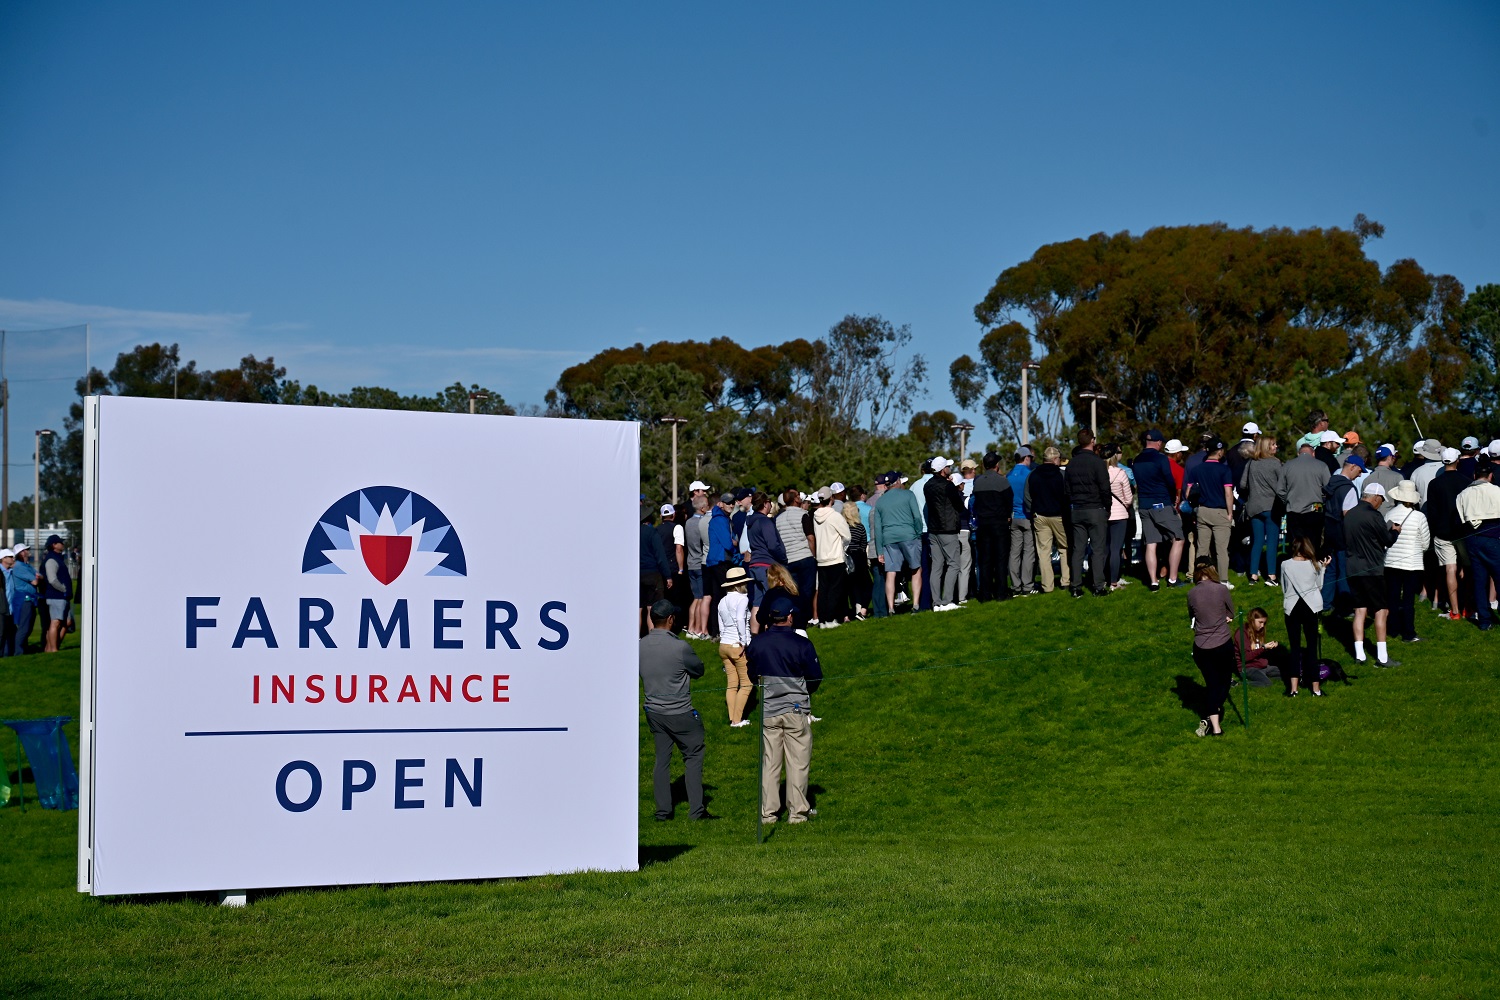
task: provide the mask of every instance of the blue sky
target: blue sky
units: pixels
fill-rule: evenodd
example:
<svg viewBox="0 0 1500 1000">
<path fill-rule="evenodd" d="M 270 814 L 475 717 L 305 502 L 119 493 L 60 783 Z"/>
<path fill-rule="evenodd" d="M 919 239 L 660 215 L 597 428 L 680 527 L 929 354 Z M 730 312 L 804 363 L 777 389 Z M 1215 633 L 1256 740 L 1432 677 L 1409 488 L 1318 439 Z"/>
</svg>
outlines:
<svg viewBox="0 0 1500 1000">
<path fill-rule="evenodd" d="M 726 335 L 748 345 L 819 335 L 849 311 L 910 324 L 935 373 L 924 409 L 952 405 L 945 368 L 980 336 L 971 311 L 999 272 L 1050 241 L 1164 224 L 1347 225 L 1361 211 L 1388 227 L 1371 251 L 1383 264 L 1404 255 L 1473 284 L 1500 281 L 1500 6 L 1492 3 L 753 5 L 0 3 L 0 329 L 21 330 L 89 322 L 96 366 L 135 342 L 163 339 L 211 367 L 272 353 L 296 377 L 334 391 L 365 383 L 428 392 L 457 379 L 496 387 L 511 403 L 539 402 L 561 369 L 610 345 Z M 52 380 L 17 394 L 12 445 L 38 423 L 60 423 L 71 385 Z M 11 378 L 62 378 L 82 367 L 81 344 L 43 362 L 12 337 Z"/>
</svg>

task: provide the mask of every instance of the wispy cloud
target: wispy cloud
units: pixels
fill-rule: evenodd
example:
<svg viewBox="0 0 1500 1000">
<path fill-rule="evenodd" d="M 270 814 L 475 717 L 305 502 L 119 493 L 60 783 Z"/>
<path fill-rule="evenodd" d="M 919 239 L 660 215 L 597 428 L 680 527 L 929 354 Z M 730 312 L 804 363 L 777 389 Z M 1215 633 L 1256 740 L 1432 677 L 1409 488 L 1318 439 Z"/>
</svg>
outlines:
<svg viewBox="0 0 1500 1000">
<path fill-rule="evenodd" d="M 466 348 L 407 348 L 404 353 L 412 357 L 488 359 L 506 361 L 545 360 L 587 357 L 589 353 L 585 351 L 558 349 L 535 349 L 504 347 L 470 347 Z"/>
<path fill-rule="evenodd" d="M 187 313 L 71 303 L 48 299 L 26 300 L 0 298 L 0 328 L 19 331 L 89 324 L 91 329 L 97 326 L 101 334 L 124 333 L 145 330 L 165 332 L 187 332 L 222 336 L 241 332 L 250 324 L 250 313 Z"/>
</svg>

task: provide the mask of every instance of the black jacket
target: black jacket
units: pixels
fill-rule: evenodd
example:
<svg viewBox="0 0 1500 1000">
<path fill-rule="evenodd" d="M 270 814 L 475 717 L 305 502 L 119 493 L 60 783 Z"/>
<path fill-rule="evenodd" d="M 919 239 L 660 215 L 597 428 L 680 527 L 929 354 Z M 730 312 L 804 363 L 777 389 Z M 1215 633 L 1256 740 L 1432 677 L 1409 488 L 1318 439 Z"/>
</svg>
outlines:
<svg viewBox="0 0 1500 1000">
<path fill-rule="evenodd" d="M 1344 544 L 1348 552 L 1348 576 L 1353 577 L 1383 576 L 1387 549 L 1392 545 L 1396 534 L 1382 514 L 1362 499 L 1343 517 Z"/>
<path fill-rule="evenodd" d="M 1458 471 L 1443 471 L 1433 478 L 1428 488 L 1427 501 L 1424 509 L 1432 534 L 1437 538 L 1450 542 L 1463 537 L 1467 532 L 1467 526 L 1460 523 L 1456 508 L 1456 502 L 1459 492 L 1472 483 L 1472 479 Z"/>
<path fill-rule="evenodd" d="M 987 470 L 975 478 L 973 492 L 973 508 L 976 521 L 981 524 L 994 524 L 1011 521 L 1014 505 L 1013 488 L 1008 479 L 996 470 Z"/>
<path fill-rule="evenodd" d="M 1042 516 L 1059 517 L 1065 515 L 1067 508 L 1067 489 L 1061 467 L 1050 463 L 1045 463 L 1034 469 L 1026 481 L 1025 492 L 1028 508 L 1032 516 Z"/>
<path fill-rule="evenodd" d="M 1079 448 L 1074 451 L 1065 476 L 1069 501 L 1074 509 L 1110 508 L 1111 503 L 1111 493 L 1106 462 L 1093 451 Z"/>
<path fill-rule="evenodd" d="M 924 486 L 926 520 L 929 534 L 958 534 L 962 521 L 968 519 L 963 492 L 944 476 L 934 475 Z"/>
<path fill-rule="evenodd" d="M 1343 512 L 1343 504 L 1348 493 L 1354 489 L 1353 482 L 1341 474 L 1332 475 L 1324 488 L 1324 541 L 1325 551 L 1346 550 L 1345 521 L 1347 516 Z"/>
</svg>

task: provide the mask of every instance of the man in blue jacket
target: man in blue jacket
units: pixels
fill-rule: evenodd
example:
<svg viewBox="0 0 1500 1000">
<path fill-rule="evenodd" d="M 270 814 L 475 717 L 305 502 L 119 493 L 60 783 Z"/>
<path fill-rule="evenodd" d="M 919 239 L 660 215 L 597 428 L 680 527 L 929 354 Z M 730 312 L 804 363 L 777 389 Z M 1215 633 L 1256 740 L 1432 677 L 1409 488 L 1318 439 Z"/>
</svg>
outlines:
<svg viewBox="0 0 1500 1000">
<path fill-rule="evenodd" d="M 1158 576 L 1159 545 L 1169 544 L 1169 553 L 1166 565 L 1168 586 L 1178 586 L 1177 572 L 1184 545 L 1183 521 L 1176 509 L 1177 488 L 1170 461 L 1162 452 L 1164 438 L 1161 431 L 1154 428 L 1146 432 L 1143 452 L 1131 463 L 1136 481 L 1149 591 L 1155 593 L 1161 588 Z"/>
<path fill-rule="evenodd" d="M 736 502 L 733 493 L 726 492 L 721 495 L 709 514 L 710 520 L 708 542 L 704 557 L 704 576 L 705 590 L 710 596 L 707 626 L 711 634 L 717 634 L 717 606 L 722 595 L 725 576 L 731 566 L 739 565 L 741 560 L 737 539 L 732 530 L 731 513 Z"/>
<path fill-rule="evenodd" d="M 776 596 L 768 607 L 772 626 L 756 635 L 746 649 L 749 680 L 760 685 L 763 711 L 761 818 L 765 824 L 775 823 L 780 804 L 779 785 L 784 764 L 788 822 L 795 825 L 806 821 L 813 812 L 807 798 L 811 745 L 811 694 L 819 688 L 823 674 L 813 643 L 793 630 L 794 605 L 788 597 Z"/>
</svg>

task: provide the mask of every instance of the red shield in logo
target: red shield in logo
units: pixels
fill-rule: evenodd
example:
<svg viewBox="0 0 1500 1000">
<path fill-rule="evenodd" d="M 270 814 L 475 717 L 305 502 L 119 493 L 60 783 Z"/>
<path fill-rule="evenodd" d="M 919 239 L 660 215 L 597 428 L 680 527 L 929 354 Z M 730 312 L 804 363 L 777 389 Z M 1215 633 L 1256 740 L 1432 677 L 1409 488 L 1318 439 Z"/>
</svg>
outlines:
<svg viewBox="0 0 1500 1000">
<path fill-rule="evenodd" d="M 371 573 L 382 585 L 388 585 L 401 575 L 410 557 L 413 538 L 408 536 L 362 535 L 359 539 L 364 562 Z"/>
</svg>

